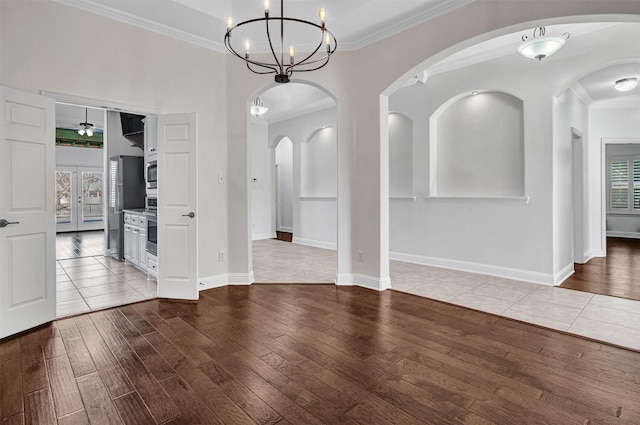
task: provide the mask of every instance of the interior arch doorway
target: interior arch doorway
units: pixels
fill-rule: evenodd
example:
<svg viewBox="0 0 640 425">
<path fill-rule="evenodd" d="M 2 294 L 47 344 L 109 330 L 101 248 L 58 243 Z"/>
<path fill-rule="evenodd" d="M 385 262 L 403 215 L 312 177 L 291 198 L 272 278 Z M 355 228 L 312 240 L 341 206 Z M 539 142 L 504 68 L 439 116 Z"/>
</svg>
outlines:
<svg viewBox="0 0 640 425">
<path fill-rule="evenodd" d="M 250 99 L 250 104 L 261 104 L 264 108 L 261 113 L 250 114 L 249 126 L 251 198 L 252 264 L 255 283 L 334 283 L 337 275 L 337 107 L 335 99 L 325 91 L 312 84 L 293 82 L 285 85 L 273 85 L 260 92 L 254 99 Z"/>
</svg>

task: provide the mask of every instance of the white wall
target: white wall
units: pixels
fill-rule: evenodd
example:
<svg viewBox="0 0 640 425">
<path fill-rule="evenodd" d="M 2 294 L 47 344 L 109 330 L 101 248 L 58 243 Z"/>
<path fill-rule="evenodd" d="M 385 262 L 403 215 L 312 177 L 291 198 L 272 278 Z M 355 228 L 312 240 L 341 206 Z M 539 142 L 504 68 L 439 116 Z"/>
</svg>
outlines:
<svg viewBox="0 0 640 425">
<path fill-rule="evenodd" d="M 578 151 L 574 154 L 581 156 L 584 167 L 584 155 L 579 154 L 585 152 L 588 139 L 588 109 L 586 104 L 577 96 L 573 90 L 567 90 L 555 100 L 554 117 L 553 165 L 554 181 L 554 219 L 553 223 L 554 231 L 554 283 L 559 284 L 574 271 L 573 262 L 583 262 L 588 256 L 584 245 L 577 247 L 581 252 L 574 253 L 573 249 L 574 239 L 574 219 L 583 222 L 579 241 L 583 241 L 586 230 L 584 226 L 586 214 L 584 197 L 585 193 L 583 176 L 578 177 L 574 188 L 574 172 L 573 162 L 574 148 Z M 573 146 L 573 128 L 582 134 L 582 146 Z M 574 190 L 578 191 L 577 195 L 581 206 L 579 211 L 574 211 Z M 582 214 L 583 220 L 579 220 L 579 214 Z"/>
<path fill-rule="evenodd" d="M 278 144 L 275 149 L 276 181 L 277 179 L 276 190 L 276 196 L 277 200 L 276 209 L 277 218 L 276 223 L 276 230 L 279 231 L 294 233 L 294 178 L 293 143 L 288 137 L 284 137 Z"/>
<path fill-rule="evenodd" d="M 104 164 L 103 159 L 104 149 L 76 147 L 62 146 L 56 146 L 55 152 L 56 156 L 56 165 L 92 167 L 103 168 Z"/>
<path fill-rule="evenodd" d="M 335 249 L 337 238 L 337 209 L 336 202 L 337 182 L 336 107 L 332 107 L 322 110 L 269 124 L 269 140 L 273 143 L 285 135 L 291 140 L 293 151 L 293 224 L 294 242 L 324 248 Z"/>
<path fill-rule="evenodd" d="M 389 129 L 389 191 L 391 196 L 413 196 L 413 165 L 414 153 L 413 146 L 414 142 L 413 133 L 413 121 L 408 117 L 399 113 L 389 113 L 388 121 Z"/>
<path fill-rule="evenodd" d="M 227 175 L 227 135 L 225 98 L 227 94 L 226 57 L 221 54 L 126 24 L 50 1 L 8 1 L 0 1 L 0 38 L 2 45 L 0 56 L 0 84 L 34 93 L 43 90 L 137 106 L 167 113 L 198 112 L 199 161 L 198 165 L 199 253 L 199 276 L 224 275 L 227 271 L 227 263 L 215 261 L 218 251 L 227 252 L 227 188 L 234 190 L 230 185 L 217 185 L 217 175 Z M 70 60 L 76 52 L 92 52 L 91 61 Z M 248 211 L 246 193 L 248 182 L 245 156 L 243 160 L 245 204 L 244 211 Z M 248 228 L 249 218 L 246 212 L 239 210 L 233 214 L 243 218 Z"/>
<path fill-rule="evenodd" d="M 274 238 L 275 236 L 275 220 L 273 208 L 275 204 L 273 197 L 273 149 L 269 148 L 268 133 L 268 125 L 266 121 L 257 119 L 250 121 L 251 129 L 249 133 L 251 146 L 251 185 L 252 227 L 252 240 Z"/>
</svg>

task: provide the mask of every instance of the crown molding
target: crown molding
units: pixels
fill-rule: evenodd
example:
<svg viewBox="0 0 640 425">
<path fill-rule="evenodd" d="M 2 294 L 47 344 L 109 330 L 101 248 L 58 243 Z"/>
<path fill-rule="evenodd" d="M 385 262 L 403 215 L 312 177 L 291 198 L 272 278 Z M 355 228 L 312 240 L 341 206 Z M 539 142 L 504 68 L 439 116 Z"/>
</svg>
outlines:
<svg viewBox="0 0 640 425">
<path fill-rule="evenodd" d="M 570 88 L 578 98 L 580 100 L 588 106 L 589 106 L 594 103 L 593 99 L 585 89 L 579 81 L 576 81 Z"/>
<path fill-rule="evenodd" d="M 145 29 L 221 53 L 228 53 L 222 41 L 215 41 L 202 37 L 142 18 L 90 0 L 53 0 L 59 3 Z M 385 24 L 383 29 L 353 41 L 340 41 L 340 51 L 353 51 L 369 45 L 418 25 L 466 5 L 475 0 L 451 0 L 445 5 L 438 5 L 416 13 L 394 24 Z M 304 46 L 300 46 L 303 51 Z"/>
<path fill-rule="evenodd" d="M 380 30 L 350 42 L 341 42 L 340 46 L 341 50 L 357 50 L 399 33 L 457 9 L 473 2 L 475 0 L 451 0 L 446 2 L 446 5 L 438 5 L 415 13 L 410 16 L 395 23 L 385 23 L 384 28 Z"/>
<path fill-rule="evenodd" d="M 138 27 L 180 40 L 192 44 L 222 53 L 226 53 L 227 51 L 222 42 L 215 42 L 208 39 L 155 22 L 94 2 L 91 0 L 53 0 L 59 3 L 85 11 Z"/>
</svg>

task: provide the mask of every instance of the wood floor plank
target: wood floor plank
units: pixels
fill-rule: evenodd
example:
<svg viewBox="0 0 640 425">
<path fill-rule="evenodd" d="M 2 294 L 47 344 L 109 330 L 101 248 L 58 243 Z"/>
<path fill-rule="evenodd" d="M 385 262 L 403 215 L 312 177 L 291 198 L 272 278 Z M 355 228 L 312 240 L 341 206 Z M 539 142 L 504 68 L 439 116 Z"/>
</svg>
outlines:
<svg viewBox="0 0 640 425">
<path fill-rule="evenodd" d="M 35 425 L 50 425 L 56 423 L 56 415 L 54 411 L 54 403 L 48 388 L 36 391 L 35 391 L 25 395 L 24 398 L 25 408 L 24 412 L 26 424 Z"/>
<path fill-rule="evenodd" d="M 42 423 L 63 425 L 112 423 L 155 425 L 234 424 L 402 424 L 586 424 L 637 425 L 640 421 L 640 353 L 627 350 L 428 299 L 392 291 L 378 292 L 355 287 L 276 284 L 218 288 L 202 292 L 199 302 L 150 301 L 62 320 L 0 342 L 0 401 L 2 425 Z M 19 379 L 20 390 L 12 391 Z"/>
<path fill-rule="evenodd" d="M 114 399 L 113 402 L 126 425 L 156 425 L 156 421 L 153 418 L 145 405 L 137 393 L 134 392 Z M 170 421 L 169 423 L 174 423 Z"/>
<path fill-rule="evenodd" d="M 47 360 L 47 368 L 49 376 L 52 396 L 54 401 L 55 409 L 58 418 L 62 417 L 83 409 L 84 405 L 78 389 L 71 365 L 67 356 L 59 356 Z"/>
<path fill-rule="evenodd" d="M 34 332 L 21 337 L 20 343 L 21 345 L 21 367 L 23 390 L 24 394 L 43 389 L 48 388 L 49 382 L 47 377 L 46 364 L 42 347 L 38 334 Z"/>
<path fill-rule="evenodd" d="M 120 418 L 110 397 L 107 390 L 98 373 L 94 372 L 77 378 L 78 385 L 84 404 L 86 410 L 86 414 L 92 424 L 111 425 L 122 425 L 123 423 Z"/>
<path fill-rule="evenodd" d="M 179 409 L 155 378 L 151 374 L 140 359 L 126 342 L 124 338 L 113 325 L 103 312 L 91 313 L 92 319 L 98 330 L 113 353 L 116 359 L 132 384 L 144 402 L 148 407 L 151 414 L 157 422 L 162 423 L 180 415 Z"/>
<path fill-rule="evenodd" d="M 98 372 L 104 383 L 111 397 L 115 398 L 132 392 L 134 389 L 125 373 L 120 366 L 113 354 L 109 349 L 89 316 L 77 316 L 75 320 L 81 335 L 90 354 Z"/>
<path fill-rule="evenodd" d="M 20 414 L 24 411 L 23 400 L 23 393 L 21 367 L 21 360 L 19 354 L 19 343 L 18 346 L 17 356 L 5 356 L 7 360 L 0 362 L 0 421 L 7 418 Z M 11 343 L 12 347 L 15 346 L 15 343 Z"/>
</svg>

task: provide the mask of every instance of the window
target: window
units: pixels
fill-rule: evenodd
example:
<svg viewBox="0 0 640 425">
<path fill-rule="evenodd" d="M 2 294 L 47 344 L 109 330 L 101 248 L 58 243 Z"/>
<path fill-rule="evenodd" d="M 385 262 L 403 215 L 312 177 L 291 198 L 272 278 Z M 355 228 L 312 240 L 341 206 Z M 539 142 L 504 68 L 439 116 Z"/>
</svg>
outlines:
<svg viewBox="0 0 640 425">
<path fill-rule="evenodd" d="M 609 159 L 609 212 L 632 213 L 640 213 L 640 157 L 621 157 Z"/>
</svg>

